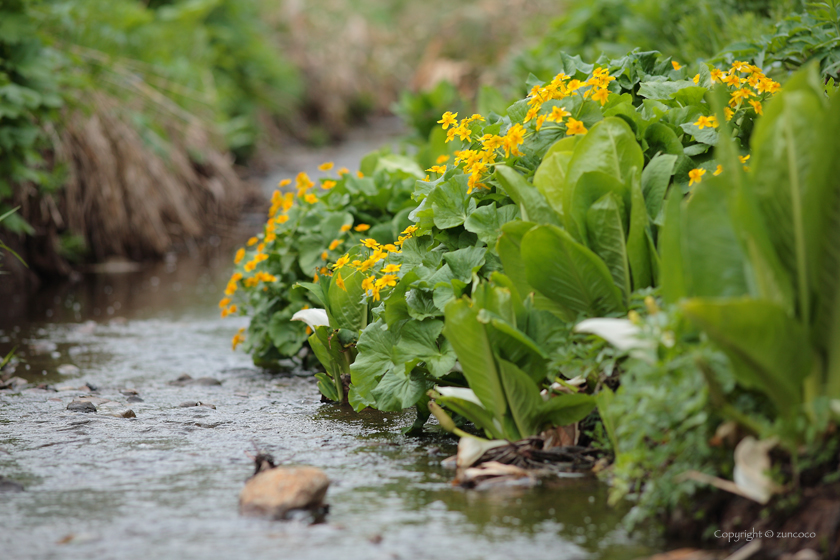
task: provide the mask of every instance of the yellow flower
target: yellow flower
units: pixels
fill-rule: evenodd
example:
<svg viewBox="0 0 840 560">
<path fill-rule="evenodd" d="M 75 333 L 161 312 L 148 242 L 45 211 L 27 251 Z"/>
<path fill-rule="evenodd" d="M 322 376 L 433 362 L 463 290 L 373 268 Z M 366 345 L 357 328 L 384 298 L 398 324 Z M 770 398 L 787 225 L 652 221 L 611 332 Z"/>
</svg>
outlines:
<svg viewBox="0 0 840 560">
<path fill-rule="evenodd" d="M 226 318 L 229 314 L 229 312 L 227 308 L 223 309 L 222 309 L 220 313 L 221 318 Z"/>
<path fill-rule="evenodd" d="M 368 277 L 363 280 L 361 285 L 362 289 L 366 291 L 370 290 L 374 287 L 376 278 L 375 275 L 373 275 Z"/>
<path fill-rule="evenodd" d="M 445 165 L 439 165 L 437 166 L 433 166 L 425 171 L 429 172 L 441 174 L 445 173 L 447 166 Z"/>
<path fill-rule="evenodd" d="M 718 164 L 720 165 L 717 165 L 716 169 L 713 173 L 714 176 L 717 176 L 721 174 L 723 170 L 722 165 Z"/>
<path fill-rule="evenodd" d="M 349 224 L 344 224 L 346 225 L 342 225 L 340 229 L 341 232 L 348 232 L 351 228 L 352 226 Z"/>
<path fill-rule="evenodd" d="M 442 115 L 442 119 L 437 122 L 443 126 L 441 127 L 445 130 L 449 128 L 449 126 L 454 126 L 456 123 L 456 118 L 459 113 L 454 113 L 447 111 Z"/>
<path fill-rule="evenodd" d="M 585 134 L 589 131 L 585 127 L 582 122 L 577 120 L 573 118 L 569 118 L 566 126 L 567 126 L 566 134 L 569 135 Z"/>
<path fill-rule="evenodd" d="M 592 100 L 600 101 L 601 105 L 604 106 L 608 100 L 609 94 L 609 90 L 605 89 L 598 89 L 592 96 Z"/>
<path fill-rule="evenodd" d="M 414 225 L 410 225 L 401 233 L 404 235 L 412 235 L 419 229 L 418 227 Z"/>
<path fill-rule="evenodd" d="M 734 111 L 730 108 L 725 106 L 724 110 L 727 121 L 731 120 L 732 119 L 734 115 Z"/>
<path fill-rule="evenodd" d="M 228 307 L 228 309 L 229 314 L 231 314 L 236 313 L 237 309 L 237 305 L 235 304 L 232 305 Z"/>
<path fill-rule="evenodd" d="M 234 262 L 235 264 L 239 264 L 243 259 L 245 255 L 245 249 L 243 248 L 239 248 L 235 256 Z"/>
<path fill-rule="evenodd" d="M 503 145 L 506 157 L 510 155 L 522 155 L 518 148 L 524 141 L 525 129 L 522 125 L 517 123 L 511 127 L 503 138 Z"/>
<path fill-rule="evenodd" d="M 376 284 L 382 287 L 395 287 L 399 279 L 396 275 L 392 274 L 386 274 L 378 280 L 377 280 Z"/>
<path fill-rule="evenodd" d="M 401 265 L 397 264 L 390 264 L 385 266 L 382 270 L 385 273 L 394 273 L 399 271 L 401 267 Z"/>
<path fill-rule="evenodd" d="M 265 248 L 265 243 L 259 243 L 261 244 L 257 245 L 256 250 L 258 254 L 263 252 Z"/>
<path fill-rule="evenodd" d="M 676 61 L 671 61 L 671 63 L 673 67 L 674 70 L 680 70 L 682 67 L 682 65 Z"/>
<path fill-rule="evenodd" d="M 321 259 L 326 261 L 327 259 L 328 261 L 329 256 L 327 251 L 323 251 L 321 254 Z"/>
<path fill-rule="evenodd" d="M 700 116 L 694 124 L 701 130 L 707 127 L 710 128 L 715 128 L 719 126 L 719 124 L 714 116 L 706 117 L 708 116 Z"/>
<path fill-rule="evenodd" d="M 693 83 L 696 85 L 700 84 L 699 83 L 700 76 L 698 72 L 692 79 Z"/>
<path fill-rule="evenodd" d="M 250 246 L 252 246 L 258 243 L 259 239 L 256 237 L 252 237 L 247 241 L 247 245 Z"/>
<path fill-rule="evenodd" d="M 312 204 L 316 203 L 318 200 L 317 196 L 311 193 L 306 195 L 305 194 L 304 200 L 309 203 Z"/>
<path fill-rule="evenodd" d="M 258 263 L 266 260 L 269 258 L 267 254 L 256 254 L 253 260 Z"/>
<path fill-rule="evenodd" d="M 276 234 L 272 232 L 273 233 L 268 233 L 265 238 L 266 243 L 270 243 L 276 240 Z"/>
<path fill-rule="evenodd" d="M 744 164 L 750 159 L 751 155 L 749 154 L 745 155 L 747 156 L 738 156 L 739 161 L 743 164 Z"/>
<path fill-rule="evenodd" d="M 349 254 L 345 254 L 344 256 L 340 257 L 332 267 L 334 270 L 342 267 L 348 264 L 349 260 Z"/>
<path fill-rule="evenodd" d="M 291 184 L 291 179 L 287 178 L 282 180 L 278 183 L 279 188 L 280 187 L 284 187 L 287 186 Z"/>
<path fill-rule="evenodd" d="M 442 164 L 447 162 L 450 158 L 450 157 L 451 156 L 443 154 L 445 155 L 440 155 L 436 160 L 436 164 Z"/>
<path fill-rule="evenodd" d="M 731 87 L 739 87 L 743 80 L 735 74 L 730 74 L 722 77 L 722 82 L 726 84 Z"/>
<path fill-rule="evenodd" d="M 371 289 L 372 296 L 374 301 L 379 301 L 380 299 L 380 287 L 376 285 L 374 285 Z"/>
<path fill-rule="evenodd" d="M 535 127 L 536 131 L 539 131 L 546 120 L 547 119 L 547 115 L 540 115 L 536 120 Z"/>
<path fill-rule="evenodd" d="M 230 281 L 231 283 L 235 283 L 242 279 L 244 274 L 237 272 L 231 276 Z"/>
<path fill-rule="evenodd" d="M 335 284 L 341 289 L 346 292 L 347 290 L 344 282 L 341 276 L 340 272 L 336 274 L 335 280 Z"/>
<path fill-rule="evenodd" d="M 690 187 L 695 183 L 700 183 L 702 179 L 702 176 L 706 173 L 705 169 L 696 168 L 688 172 L 690 180 L 689 185 Z"/>
<path fill-rule="evenodd" d="M 311 188 L 314 184 L 309 177 L 305 172 L 300 172 L 296 177 L 295 182 L 296 180 L 296 188 L 301 189 L 306 189 Z"/>
<path fill-rule="evenodd" d="M 364 176 L 363 172 L 359 171 L 357 171 L 357 177 L 360 178 L 364 178 Z"/>
<path fill-rule="evenodd" d="M 233 338 L 232 341 L 232 349 L 235 351 L 238 345 L 245 341 L 245 335 L 244 337 L 245 328 L 241 328 Z"/>
<path fill-rule="evenodd" d="M 565 107 L 557 107 L 553 107 L 551 112 L 548 116 L 547 120 L 560 123 L 564 117 L 572 115 L 567 110 L 566 112 Z"/>
<path fill-rule="evenodd" d="M 711 81 L 712 83 L 716 83 L 722 81 L 726 77 L 725 73 L 718 69 L 712 69 L 710 73 Z"/>
<path fill-rule="evenodd" d="M 231 302 L 231 298 L 228 297 L 221 299 L 218 305 L 220 309 L 227 307 Z"/>
<path fill-rule="evenodd" d="M 360 224 L 354 228 L 354 231 L 359 232 L 363 232 L 369 230 L 371 226 L 366 224 Z"/>
<path fill-rule="evenodd" d="M 763 111 L 761 102 L 756 100 L 755 101 L 751 100 L 750 99 L 749 103 L 754 109 L 757 115 L 763 115 Z"/>
<path fill-rule="evenodd" d="M 321 187 L 326 190 L 328 190 L 332 188 L 337 184 L 336 181 L 332 180 L 325 180 L 324 182 L 323 180 Z"/>
<path fill-rule="evenodd" d="M 289 219 L 288 215 L 283 214 L 279 216 L 275 219 L 276 223 L 281 224 L 282 224 L 286 223 Z"/>
<path fill-rule="evenodd" d="M 361 242 L 364 246 L 370 249 L 375 249 L 379 247 L 379 243 L 374 239 L 370 238 L 366 239 L 363 239 Z"/>
<path fill-rule="evenodd" d="M 249 261 L 251 262 L 246 263 L 244 267 L 244 268 L 247 272 L 251 272 L 252 271 L 256 268 L 256 264 L 258 264 L 254 261 Z"/>
<path fill-rule="evenodd" d="M 383 249 L 389 252 L 394 253 L 401 253 L 401 252 L 397 247 L 396 245 L 392 244 L 387 244 L 383 246 Z"/>
<path fill-rule="evenodd" d="M 329 248 L 330 251 L 335 250 L 342 242 L 342 240 L 335 239 L 330 243 Z"/>
<path fill-rule="evenodd" d="M 346 175 L 344 174 L 349 174 L 349 169 L 345 168 L 347 167 L 341 167 L 337 172 L 338 175 L 341 176 Z"/>
<path fill-rule="evenodd" d="M 334 167 L 334 163 L 332 162 L 325 162 L 318 166 L 318 169 L 325 172 L 330 170 Z"/>
</svg>

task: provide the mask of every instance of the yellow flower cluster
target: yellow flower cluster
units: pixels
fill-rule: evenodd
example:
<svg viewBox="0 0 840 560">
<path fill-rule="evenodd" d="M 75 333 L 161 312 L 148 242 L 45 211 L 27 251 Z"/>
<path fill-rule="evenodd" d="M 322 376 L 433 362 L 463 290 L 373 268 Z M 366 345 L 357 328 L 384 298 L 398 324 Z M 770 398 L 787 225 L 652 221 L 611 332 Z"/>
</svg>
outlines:
<svg viewBox="0 0 840 560">
<path fill-rule="evenodd" d="M 762 102 L 780 90 L 782 85 L 764 75 L 760 67 L 741 61 L 735 61 L 727 72 L 717 69 L 711 70 L 711 77 L 712 83 L 723 83 L 727 85 L 730 92 L 729 106 L 725 108 L 726 120 L 731 120 L 739 109 L 747 105 L 751 106 L 756 115 L 763 115 Z"/>
<path fill-rule="evenodd" d="M 240 328 L 236 335 L 235 334 L 232 340 L 232 349 L 235 351 L 238 346 L 245 341 L 245 335 L 244 337 L 245 328 Z"/>
<path fill-rule="evenodd" d="M 360 243 L 370 251 L 364 260 L 360 259 L 351 260 L 349 253 L 339 258 L 332 266 L 333 270 L 337 270 L 348 267 L 354 270 L 350 275 L 369 272 L 378 264 L 387 258 L 389 254 L 401 254 L 400 248 L 405 241 L 412 237 L 419 228 L 413 224 L 404 230 L 395 243 L 382 245 L 373 239 L 365 239 Z M 364 278 L 361 285 L 368 295 L 372 296 L 374 301 L 379 301 L 382 290 L 396 285 L 400 278 L 396 274 L 402 266 L 398 264 L 387 264 L 378 271 L 384 275 L 378 278 L 376 271 Z M 345 283 L 340 272 L 336 272 L 336 285 L 341 289 L 346 291 Z"/>
<path fill-rule="evenodd" d="M 558 74 L 552 81 L 543 86 L 535 86 L 530 92 L 528 101 L 529 109 L 522 123 L 514 123 L 503 136 L 490 134 L 473 139 L 469 123 L 484 119 L 479 115 L 474 115 L 459 122 L 456 113 L 446 112 L 438 122 L 447 133 L 447 143 L 457 138 L 471 142 L 476 141 L 480 143 L 480 149 L 467 149 L 455 152 L 455 167 L 463 163 L 465 173 L 469 175 L 468 192 L 476 188 L 488 188 L 482 181 L 485 176 L 490 173 L 498 158 L 504 153 L 504 158 L 523 155 L 519 148 L 524 142 L 529 133 L 524 125 L 534 120 L 534 132 L 539 132 L 546 122 L 555 123 L 557 128 L 564 126 L 567 135 L 587 134 L 587 130 L 582 122 L 571 117 L 570 113 L 563 107 L 553 106 L 550 111 L 543 111 L 543 105 L 550 100 L 559 100 L 575 95 L 582 95 L 584 99 L 592 99 L 605 105 L 609 97 L 608 85 L 616 78 L 610 76 L 606 68 L 597 68 L 587 80 L 571 79 L 563 73 Z M 426 171 L 442 174 L 446 170 L 445 166 L 437 165 Z M 437 162 L 439 164 L 448 160 L 448 158 Z"/>
</svg>

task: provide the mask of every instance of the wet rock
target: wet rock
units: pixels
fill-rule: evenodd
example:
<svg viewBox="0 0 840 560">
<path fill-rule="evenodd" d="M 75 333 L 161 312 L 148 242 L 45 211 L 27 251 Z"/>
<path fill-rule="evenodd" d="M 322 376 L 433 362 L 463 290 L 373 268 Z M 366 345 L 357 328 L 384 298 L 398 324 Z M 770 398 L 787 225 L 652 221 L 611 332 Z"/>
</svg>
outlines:
<svg viewBox="0 0 840 560">
<path fill-rule="evenodd" d="M 186 401 L 179 404 L 179 407 L 185 408 L 194 407 L 205 407 L 213 409 L 217 409 L 215 405 L 210 403 L 203 403 L 199 401 Z"/>
<path fill-rule="evenodd" d="M 121 394 L 126 395 L 137 395 L 139 394 L 137 390 L 133 388 L 123 388 L 119 390 Z"/>
<path fill-rule="evenodd" d="M 67 410 L 77 412 L 89 413 L 93 413 L 97 412 L 97 408 L 93 403 L 86 401 L 74 400 L 67 406 Z"/>
<path fill-rule="evenodd" d="M 0 389 L 7 389 L 16 390 L 26 386 L 28 383 L 26 380 L 20 377 L 12 377 L 4 382 L 0 383 Z"/>
<path fill-rule="evenodd" d="M 100 397 L 88 396 L 83 396 L 85 397 L 80 397 L 74 400 L 74 402 L 86 402 L 91 403 L 97 406 L 105 403 L 114 402 L 109 399 Z"/>
<path fill-rule="evenodd" d="M 134 395 L 127 397 L 126 401 L 130 403 L 145 402 L 143 401 L 145 400 L 138 396 Z"/>
<path fill-rule="evenodd" d="M 286 519 L 293 510 L 306 510 L 315 512 L 324 507 L 323 501 L 329 485 L 329 479 L 321 469 L 309 466 L 289 467 L 281 467 L 264 469 L 249 479 L 240 494 L 240 513 L 244 515 L 267 516 L 277 519 Z"/>
<path fill-rule="evenodd" d="M 111 411 L 103 415 L 110 416 L 120 418 L 136 418 L 136 415 L 133 410 L 129 409 L 125 409 L 123 410 L 119 410 Z"/>
<path fill-rule="evenodd" d="M 14 481 L 1 476 L 0 477 L 0 493 L 13 493 L 22 492 L 25 490 L 24 486 Z"/>
<path fill-rule="evenodd" d="M 77 375 L 80 373 L 80 369 L 76 366 L 71 364 L 64 364 L 57 367 L 57 372 L 62 375 Z"/>
<path fill-rule="evenodd" d="M 175 380 L 169 382 L 168 384 L 174 386 L 191 386 L 195 385 L 200 386 L 216 386 L 221 385 L 220 381 L 210 377 L 194 378 L 187 374 L 183 374 Z"/>
</svg>

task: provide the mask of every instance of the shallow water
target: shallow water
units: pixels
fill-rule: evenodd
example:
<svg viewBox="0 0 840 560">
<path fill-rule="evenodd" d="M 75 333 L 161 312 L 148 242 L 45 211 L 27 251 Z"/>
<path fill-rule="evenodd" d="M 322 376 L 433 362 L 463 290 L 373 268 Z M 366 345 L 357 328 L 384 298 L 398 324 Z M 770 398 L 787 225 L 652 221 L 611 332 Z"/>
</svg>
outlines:
<svg viewBox="0 0 840 560">
<path fill-rule="evenodd" d="M 439 461 L 454 452 L 456 442 L 429 425 L 425 437 L 404 437 L 399 429 L 411 424 L 414 414 L 355 413 L 344 407 L 321 403 L 313 378 L 294 368 L 275 375 L 254 367 L 246 354 L 230 350 L 230 339 L 246 318 L 220 319 L 215 304 L 230 272 L 229 251 L 219 250 L 201 260 L 174 260 L 130 274 L 87 276 L 81 283 L 50 288 L 27 300 L 11 301 L 0 314 L 0 354 L 18 345 L 21 360 L 14 373 L 31 382 L 27 389 L 0 392 L 0 475 L 24 484 L 25 493 L 0 493 L 0 556 L 4 559 L 101 558 L 247 558 L 342 559 L 445 558 L 473 559 L 553 558 L 634 558 L 657 551 L 662 543 L 646 533 L 630 537 L 617 525 L 626 510 L 606 506 L 606 486 L 593 479 L 560 479 L 536 489 L 515 488 L 493 491 L 468 491 L 453 487 Z M 325 523 L 311 526 L 299 521 L 282 523 L 238 516 L 237 495 L 253 466 L 247 456 L 258 445 L 285 462 L 321 466 L 332 480 L 328 495 L 331 510 Z M 100 396 L 134 410 L 136 419 L 107 417 L 108 403 L 93 415 L 65 410 L 72 398 L 91 393 L 72 389 L 92 383 Z M 221 385 L 179 387 L 168 383 L 183 374 L 217 379 Z M 120 389 L 134 388 L 144 402 L 130 403 Z M 217 408 L 177 406 L 187 400 L 214 404 Z M 78 367 L 79 373 L 59 374 L 58 367 L 69 363 Z M 310 158 L 316 164 L 331 156 L 317 153 Z M 42 382 L 60 391 L 32 388 Z"/>
</svg>

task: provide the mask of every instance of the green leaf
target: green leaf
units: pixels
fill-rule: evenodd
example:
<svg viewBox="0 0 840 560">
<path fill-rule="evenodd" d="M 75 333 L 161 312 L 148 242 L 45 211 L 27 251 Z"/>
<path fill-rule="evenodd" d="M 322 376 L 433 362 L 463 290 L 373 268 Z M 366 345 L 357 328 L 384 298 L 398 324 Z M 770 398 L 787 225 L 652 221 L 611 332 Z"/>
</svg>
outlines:
<svg viewBox="0 0 840 560">
<path fill-rule="evenodd" d="M 434 189 L 429 195 L 426 204 L 431 207 L 434 212 L 434 223 L 437 228 L 442 229 L 452 228 L 464 224 L 467 216 L 475 210 L 476 204 L 475 199 L 467 197 L 467 176 L 459 175 Z"/>
<path fill-rule="evenodd" d="M 643 168 L 644 162 L 644 156 L 633 132 L 623 119 L 615 117 L 609 117 L 593 126 L 585 136 L 576 144 L 573 157 L 569 165 L 567 180 L 570 184 L 575 184 L 583 173 L 594 171 L 602 172 L 614 177 L 623 183 L 628 184 L 632 174 Z"/>
<path fill-rule="evenodd" d="M 484 326 L 476 320 L 478 312 L 470 307 L 470 302 L 466 298 L 451 302 L 446 308 L 444 334 L 454 349 L 470 388 L 474 391 L 484 408 L 492 413 L 493 417 L 501 421 L 507 410 L 506 400 L 494 359 L 493 351 Z"/>
<path fill-rule="evenodd" d="M 651 219 L 656 219 L 661 209 L 677 160 L 677 156 L 669 154 L 659 154 L 653 158 L 645 168 L 642 174 L 641 181 L 641 186 L 647 211 Z"/>
<path fill-rule="evenodd" d="M 576 423 L 582 420 L 591 413 L 595 406 L 595 400 L 592 396 L 579 393 L 573 394 L 556 396 L 545 402 L 541 402 L 535 414 L 535 421 L 538 429 L 547 422 L 554 426 L 564 426 Z"/>
<path fill-rule="evenodd" d="M 333 277 L 322 277 L 321 282 L 325 283 L 329 281 L 328 296 L 331 325 L 334 329 L 346 329 L 356 332 L 363 330 L 367 324 L 368 307 L 363 297 L 365 292 L 361 286 L 364 279 L 364 274 L 349 267 L 344 267 L 334 272 Z M 340 274 L 346 288 L 340 288 L 337 283 Z"/>
<path fill-rule="evenodd" d="M 590 316 L 601 316 L 612 313 L 625 311 L 621 291 L 614 284 L 608 268 L 600 258 L 584 246 L 578 243 L 565 231 L 553 226 L 536 226 L 523 237 L 521 252 L 526 272 L 528 283 L 547 297 L 575 313 L 584 313 Z"/>
<path fill-rule="evenodd" d="M 666 200 L 665 211 L 665 221 L 659 239 L 660 258 L 661 262 L 660 271 L 660 282 L 663 299 L 668 303 L 675 303 L 688 295 L 686 283 L 686 274 L 683 264 L 683 254 L 682 241 L 683 237 L 682 224 L 682 194 L 678 189 L 674 189 Z"/>
<path fill-rule="evenodd" d="M 648 216 L 644 198 L 639 181 L 635 179 L 631 186 L 631 198 L 630 225 L 627 240 L 627 256 L 632 278 L 632 287 L 634 291 L 652 286 L 653 284 L 650 254 L 647 240 Z"/>
<path fill-rule="evenodd" d="M 514 441 L 537 434 L 533 415 L 542 403 L 539 386 L 514 364 L 503 359 L 498 359 L 498 367 L 510 411 L 518 433 L 506 433 L 507 438 Z"/>
<path fill-rule="evenodd" d="M 516 218 L 518 214 L 518 208 L 514 205 L 507 205 L 497 209 L 495 203 L 490 203 L 492 204 L 480 207 L 473 211 L 466 220 L 464 224 L 465 229 L 470 232 L 475 233 L 481 241 L 491 247 L 495 245 L 501 232 L 500 228 L 504 224 Z"/>
<path fill-rule="evenodd" d="M 415 405 L 434 384 L 426 379 L 419 373 L 414 371 L 407 363 L 404 371 L 392 370 L 385 374 L 377 386 L 371 393 L 376 401 L 376 408 L 384 412 L 393 411 L 399 411 Z"/>
<path fill-rule="evenodd" d="M 614 284 L 622 293 L 625 305 L 631 291 L 629 266 L 627 257 L 626 244 L 623 221 L 623 202 L 613 193 L 607 193 L 591 205 L 587 213 L 587 230 L 589 234 L 589 245 L 593 250 L 604 262 L 610 272 Z"/>
<path fill-rule="evenodd" d="M 504 439 L 505 435 L 502 431 L 500 422 L 494 422 L 494 416 L 481 406 L 475 403 L 461 398 L 438 396 L 435 401 L 446 406 L 456 413 L 466 418 L 476 426 L 484 430 L 491 439 Z"/>
<path fill-rule="evenodd" d="M 684 149 L 682 143 L 678 138 L 675 132 L 667 125 L 660 123 L 653 123 L 645 130 L 645 139 L 648 144 L 650 154 L 655 154 L 660 153 L 678 156 L 684 154 Z"/>
<path fill-rule="evenodd" d="M 573 187 L 572 204 L 565 223 L 566 229 L 576 240 L 589 245 L 591 237 L 588 230 L 588 211 L 593 204 L 607 194 L 612 193 L 616 195 L 616 199 L 620 202 L 620 214 L 622 224 L 626 224 L 628 216 L 626 211 L 630 203 L 630 198 L 627 185 L 611 175 L 597 171 L 593 171 L 582 174 Z"/>
<path fill-rule="evenodd" d="M 565 221 L 564 214 L 571 205 L 572 185 L 567 184 L 566 179 L 569 164 L 573 155 L 571 151 L 559 151 L 545 157 L 536 172 L 533 181 L 536 188 L 546 199 L 551 208 Z M 577 138 L 576 135 L 570 138 Z"/>
<path fill-rule="evenodd" d="M 505 191 L 520 207 L 520 213 L 523 220 L 546 224 L 560 225 L 560 219 L 557 213 L 551 208 L 543 195 L 518 172 L 504 165 L 497 165 L 495 176 Z"/>
<path fill-rule="evenodd" d="M 640 84 L 638 96 L 659 101 L 670 101 L 676 93 L 682 89 L 691 88 L 696 88 L 695 84 L 690 81 L 647 81 Z"/>
<path fill-rule="evenodd" d="M 349 397 L 350 404 L 358 411 L 368 406 L 375 406 L 377 402 L 373 392 L 382 377 L 387 373 L 395 369 L 405 370 L 405 362 L 394 357 L 395 349 L 399 341 L 399 336 L 380 319 L 368 325 L 362 332 L 356 347 L 358 354 L 354 362 L 350 367 L 352 387 Z"/>
<path fill-rule="evenodd" d="M 469 247 L 447 253 L 443 255 L 443 259 L 449 266 L 455 278 L 468 283 L 472 280 L 472 274 L 482 267 L 485 261 L 486 248 L 482 247 Z"/>
<path fill-rule="evenodd" d="M 405 295 L 405 301 L 409 316 L 417 321 L 423 321 L 424 319 L 437 317 L 443 315 L 435 305 L 432 293 L 422 289 L 411 289 Z"/>
<path fill-rule="evenodd" d="M 805 378 L 810 372 L 812 355 L 810 351 L 807 332 L 797 321 L 790 318 L 784 308 L 769 302 L 751 299 L 710 300 L 693 299 L 685 302 L 683 308 L 687 317 L 705 331 L 711 339 L 720 345 L 732 360 L 734 373 L 744 386 L 762 391 L 770 397 L 780 412 L 786 416 L 793 414 L 802 401 L 802 385 Z"/>
<path fill-rule="evenodd" d="M 445 339 L 440 337 L 444 323 L 438 320 L 428 320 L 422 321 L 417 320 L 406 323 L 400 333 L 400 340 L 395 349 L 394 360 L 408 362 L 415 359 L 424 362 L 431 375 L 436 378 L 440 378 L 448 374 L 455 365 L 456 355 L 449 342 Z"/>
<path fill-rule="evenodd" d="M 522 238 L 536 223 L 517 220 L 502 226 L 502 233 L 496 245 L 496 250 L 501 260 L 505 273 L 512 281 L 521 295 L 525 295 L 534 291 L 527 280 L 524 264 L 521 257 L 520 250 Z"/>
</svg>

